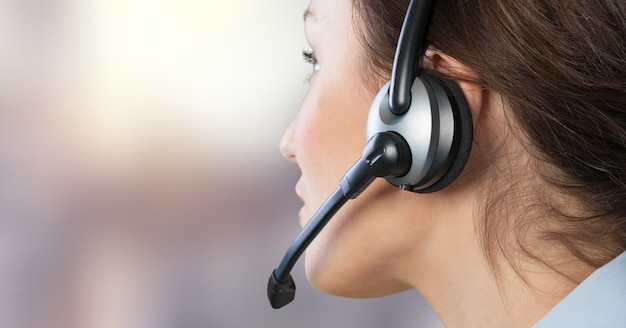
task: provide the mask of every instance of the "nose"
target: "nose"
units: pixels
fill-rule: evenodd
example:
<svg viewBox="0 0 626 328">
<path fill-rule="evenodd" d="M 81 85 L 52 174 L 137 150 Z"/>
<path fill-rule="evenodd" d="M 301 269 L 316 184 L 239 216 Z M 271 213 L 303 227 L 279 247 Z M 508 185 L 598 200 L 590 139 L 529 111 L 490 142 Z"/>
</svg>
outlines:
<svg viewBox="0 0 626 328">
<path fill-rule="evenodd" d="M 279 146 L 282 156 L 291 161 L 295 163 L 296 159 L 294 149 L 294 145 L 295 123 L 295 119 L 289 126 L 284 133 L 281 139 Z"/>
</svg>

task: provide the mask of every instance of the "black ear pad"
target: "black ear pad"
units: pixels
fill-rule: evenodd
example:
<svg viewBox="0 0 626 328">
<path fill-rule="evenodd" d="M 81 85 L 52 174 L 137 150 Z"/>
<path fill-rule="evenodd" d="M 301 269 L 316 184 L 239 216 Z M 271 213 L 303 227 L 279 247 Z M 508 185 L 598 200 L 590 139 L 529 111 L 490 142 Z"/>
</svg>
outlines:
<svg viewBox="0 0 626 328">
<path fill-rule="evenodd" d="M 473 127 L 471 113 L 461 90 L 453 81 L 437 79 L 425 73 L 416 78 L 411 89 L 411 105 L 408 111 L 402 115 L 396 115 L 391 112 L 388 105 L 389 83 L 384 86 L 376 97 L 372 105 L 368 119 L 367 130 L 368 139 L 377 133 L 392 131 L 402 136 L 408 144 L 411 150 L 411 158 L 412 162 L 408 173 L 400 177 L 387 177 L 387 181 L 403 189 L 421 193 L 427 193 L 437 191 L 451 184 L 459 175 L 463 169 L 469 157 L 473 138 Z"/>
<path fill-rule="evenodd" d="M 439 79 L 442 86 L 448 95 L 452 106 L 454 118 L 455 130 L 455 135 L 454 150 L 450 153 L 453 157 L 452 161 L 444 174 L 439 179 L 439 180 L 430 186 L 423 189 L 417 190 L 417 192 L 426 193 L 437 191 L 449 185 L 459 176 L 466 164 L 470 154 L 473 142 L 473 125 L 471 113 L 469 106 L 462 91 L 455 82 L 447 79 Z"/>
</svg>

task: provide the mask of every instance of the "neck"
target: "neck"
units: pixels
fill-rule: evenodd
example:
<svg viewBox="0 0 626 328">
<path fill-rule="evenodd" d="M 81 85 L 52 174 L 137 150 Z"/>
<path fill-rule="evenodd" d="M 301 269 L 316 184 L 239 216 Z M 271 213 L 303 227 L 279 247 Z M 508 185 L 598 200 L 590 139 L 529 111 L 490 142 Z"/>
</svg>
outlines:
<svg viewBox="0 0 626 328">
<path fill-rule="evenodd" d="M 461 210 L 457 209 L 452 213 L 443 213 L 437 218 L 446 218 L 433 225 L 428 237 L 414 254 L 413 269 L 408 276 L 409 284 L 419 291 L 425 297 L 447 327 L 529 327 L 536 323 L 553 307 L 575 287 L 574 283 L 546 266 L 530 260 L 517 261 L 522 255 L 506 259 L 502 256 L 496 256 L 493 263 L 488 262 L 482 247 L 476 222 L 472 214 L 473 210 Z M 442 211 L 449 211 L 450 207 L 442 206 Z M 472 200 L 468 200 L 467 205 L 472 206 Z M 509 255 L 521 253 L 510 252 Z"/>
</svg>

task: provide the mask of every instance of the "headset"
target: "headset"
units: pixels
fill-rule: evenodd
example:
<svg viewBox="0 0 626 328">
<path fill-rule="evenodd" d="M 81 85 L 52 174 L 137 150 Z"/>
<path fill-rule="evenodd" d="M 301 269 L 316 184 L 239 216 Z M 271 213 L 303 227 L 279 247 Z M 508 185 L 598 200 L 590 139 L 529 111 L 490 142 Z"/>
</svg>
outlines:
<svg viewBox="0 0 626 328">
<path fill-rule="evenodd" d="M 410 0 L 396 49 L 391 78 L 378 93 L 371 106 L 367 124 L 367 142 L 361 158 L 351 167 L 341 180 L 339 186 L 322 205 L 300 232 L 285 254 L 279 266 L 272 273 L 268 281 L 267 294 L 272 307 L 278 309 L 291 302 L 295 296 L 295 284 L 290 273 L 298 258 L 333 216 L 348 200 L 356 198 L 377 178 L 381 177 L 401 189 L 419 193 L 435 192 L 449 185 L 459 176 L 467 161 L 472 146 L 473 132 L 471 113 L 461 90 L 453 81 L 435 77 L 427 74 L 419 67 L 421 57 L 424 52 L 426 33 L 434 0 Z"/>
</svg>

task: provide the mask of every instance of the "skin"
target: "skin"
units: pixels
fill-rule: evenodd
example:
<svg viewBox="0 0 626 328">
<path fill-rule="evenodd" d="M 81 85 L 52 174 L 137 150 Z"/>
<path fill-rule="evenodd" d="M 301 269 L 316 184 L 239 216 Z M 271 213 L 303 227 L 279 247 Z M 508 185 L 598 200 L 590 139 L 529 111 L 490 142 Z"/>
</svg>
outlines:
<svg viewBox="0 0 626 328">
<path fill-rule="evenodd" d="M 460 85 L 468 101 L 474 121 L 474 149 L 463 173 L 450 187 L 432 194 L 417 194 L 399 190 L 383 180 L 377 180 L 357 199 L 349 202 L 329 223 L 306 251 L 305 266 L 308 279 L 319 290 L 334 295 L 359 298 L 383 296 L 414 288 L 423 294 L 448 327 L 521 327 L 533 325 L 576 285 L 540 265 L 527 261 L 523 262 L 524 279 L 501 259 L 495 259 L 499 268 L 497 277 L 485 258 L 478 228 L 485 181 L 492 183 L 507 183 L 505 177 L 493 172 L 514 172 L 523 175 L 526 166 L 512 167 L 508 158 L 493 156 L 497 151 L 516 154 L 516 160 L 523 164 L 527 158 L 522 146 L 509 136 L 505 108 L 497 94 L 463 81 Z M 299 214 L 300 225 L 304 225 L 317 209 L 337 187 L 342 176 L 360 156 L 365 144 L 365 129 L 369 108 L 376 92 L 364 84 L 363 69 L 365 53 L 354 31 L 351 0 L 312 0 L 305 16 L 305 34 L 318 62 L 310 79 L 310 88 L 296 117 L 285 133 L 280 146 L 282 154 L 301 168 L 301 176 L 295 189 L 304 204 Z M 470 74 L 471 70 L 443 53 L 430 49 L 426 54 L 426 64 L 435 69 L 452 69 Z M 553 257 L 563 259 L 555 248 Z M 381 87 L 385 81 L 377 81 Z"/>
<path fill-rule="evenodd" d="M 352 11 L 350 1 L 313 1 L 306 17 L 305 34 L 319 64 L 319 70 L 313 73 L 310 79 L 310 88 L 296 117 L 282 139 L 281 150 L 285 157 L 299 165 L 302 175 L 296 186 L 296 191 L 305 204 L 299 214 L 300 224 L 304 224 L 337 186 L 341 178 L 347 170 L 360 156 L 366 141 L 365 130 L 368 109 L 375 95 L 361 82 L 359 61 L 354 60 L 362 49 L 349 20 L 344 18 Z M 381 234 L 375 221 L 382 217 L 393 217 L 391 210 L 392 203 L 380 207 L 378 201 L 385 198 L 392 199 L 399 191 L 382 181 L 378 181 L 358 199 L 348 204 L 334 218 L 308 249 L 305 263 L 308 277 L 317 287 L 330 293 L 363 297 L 386 294 L 389 289 L 397 291 L 409 288 L 399 282 L 383 288 L 392 277 L 380 277 L 384 272 L 373 275 L 371 269 L 380 265 L 389 254 L 389 250 L 400 248 L 396 245 L 382 246 L 396 242 L 384 236 L 404 233 L 400 225 L 387 225 L 388 231 Z M 345 258 L 358 253 L 364 242 L 382 247 L 368 247 L 368 253 L 354 257 L 354 261 L 346 262 Z M 373 279 L 378 281 L 374 290 L 366 293 L 358 286 Z M 357 282 L 351 286 L 341 282 L 348 278 Z M 369 206 L 373 199 L 379 205 Z M 336 273 L 341 273 L 342 279 L 336 279 Z M 363 236 L 358 239 L 351 236 Z"/>
</svg>

